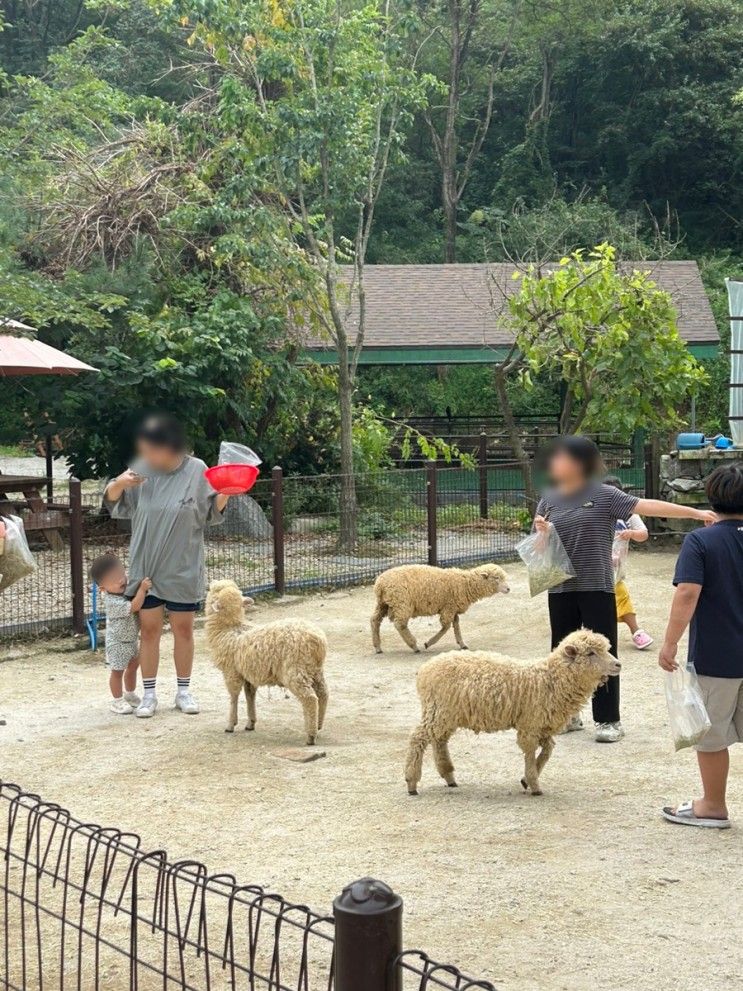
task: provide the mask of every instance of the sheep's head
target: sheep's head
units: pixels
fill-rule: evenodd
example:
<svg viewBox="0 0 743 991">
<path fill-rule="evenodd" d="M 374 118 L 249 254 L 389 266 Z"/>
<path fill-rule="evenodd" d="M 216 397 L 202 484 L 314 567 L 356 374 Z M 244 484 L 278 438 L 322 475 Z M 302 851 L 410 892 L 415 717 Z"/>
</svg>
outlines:
<svg viewBox="0 0 743 991">
<path fill-rule="evenodd" d="M 478 598 L 486 598 L 499 593 L 508 593 L 510 590 L 506 573 L 500 566 L 493 564 L 486 564 L 473 569 L 470 573 L 475 583 Z"/>
<path fill-rule="evenodd" d="M 603 682 L 610 676 L 619 674 L 621 669 L 619 661 L 610 654 L 610 642 L 606 637 L 587 629 L 582 629 L 570 634 L 561 641 L 554 653 L 559 663 L 574 670 L 596 675 L 597 680 Z"/>
<path fill-rule="evenodd" d="M 216 580 L 211 582 L 206 600 L 206 616 L 208 620 L 216 614 L 227 623 L 238 623 L 242 622 L 245 606 L 253 606 L 253 600 L 248 597 L 244 597 L 235 582 L 231 580 Z"/>
</svg>

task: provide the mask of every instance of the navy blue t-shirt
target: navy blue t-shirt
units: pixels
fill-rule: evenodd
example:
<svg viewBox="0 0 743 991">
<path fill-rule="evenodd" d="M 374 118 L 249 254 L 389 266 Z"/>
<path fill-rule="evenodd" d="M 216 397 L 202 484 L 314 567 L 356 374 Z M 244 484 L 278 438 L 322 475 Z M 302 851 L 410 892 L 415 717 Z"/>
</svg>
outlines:
<svg viewBox="0 0 743 991">
<path fill-rule="evenodd" d="M 722 678 L 743 678 L 743 520 L 720 520 L 712 526 L 695 530 L 686 536 L 675 568 L 674 585 L 689 583 L 701 585 L 702 589 L 690 626 L 688 661 L 693 663 L 698 674 Z"/>
</svg>

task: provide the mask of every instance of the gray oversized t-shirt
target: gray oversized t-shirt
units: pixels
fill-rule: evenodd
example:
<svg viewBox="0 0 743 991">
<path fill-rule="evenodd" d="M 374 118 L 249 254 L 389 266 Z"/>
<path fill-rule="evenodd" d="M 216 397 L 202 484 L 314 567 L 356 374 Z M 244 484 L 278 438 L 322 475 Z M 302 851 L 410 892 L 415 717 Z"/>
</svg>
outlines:
<svg viewBox="0 0 743 991">
<path fill-rule="evenodd" d="M 202 599 L 205 591 L 204 528 L 208 525 L 222 522 L 222 515 L 215 509 L 216 494 L 204 477 L 205 463 L 197 458 L 187 455 L 178 468 L 168 473 L 154 472 L 139 461 L 131 469 L 145 476 L 146 480 L 138 487 L 126 490 L 115 503 L 106 498 L 106 504 L 113 518 L 132 520 L 127 596 L 133 596 L 143 578 L 150 577 L 153 584 L 149 594 L 171 602 L 196 603 Z"/>
</svg>

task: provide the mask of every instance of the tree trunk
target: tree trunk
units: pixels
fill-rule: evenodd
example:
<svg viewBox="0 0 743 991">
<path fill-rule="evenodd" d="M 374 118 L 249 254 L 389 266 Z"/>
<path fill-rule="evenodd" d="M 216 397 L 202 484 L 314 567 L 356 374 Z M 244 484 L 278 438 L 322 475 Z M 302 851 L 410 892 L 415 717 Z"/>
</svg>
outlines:
<svg viewBox="0 0 743 991">
<path fill-rule="evenodd" d="M 456 263 L 456 248 L 458 203 L 456 195 L 456 176 L 452 173 L 447 174 L 445 169 L 442 186 L 442 197 L 445 229 L 444 258 L 444 263 Z"/>
<path fill-rule="evenodd" d="M 349 363 L 348 344 L 344 334 L 338 341 L 338 351 L 339 367 L 338 386 L 340 413 L 340 469 L 341 473 L 340 490 L 340 514 L 339 547 L 350 552 L 355 548 L 357 539 L 357 520 L 358 512 L 353 459 L 353 413 L 352 408 L 354 384 Z"/>
<path fill-rule="evenodd" d="M 524 445 L 518 425 L 512 411 L 506 385 L 506 376 L 502 367 L 496 366 L 494 370 L 494 378 L 496 390 L 510 443 L 520 467 L 523 480 L 527 507 L 533 516 L 538 502 L 533 476 L 532 462 Z"/>
</svg>

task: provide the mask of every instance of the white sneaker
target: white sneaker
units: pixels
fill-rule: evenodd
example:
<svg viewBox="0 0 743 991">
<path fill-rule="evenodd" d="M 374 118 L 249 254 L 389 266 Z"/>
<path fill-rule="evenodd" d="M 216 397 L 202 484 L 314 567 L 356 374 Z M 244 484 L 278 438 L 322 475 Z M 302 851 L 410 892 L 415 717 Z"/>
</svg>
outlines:
<svg viewBox="0 0 743 991">
<path fill-rule="evenodd" d="M 559 732 L 558 735 L 562 735 L 573 732 L 584 730 L 584 724 L 580 715 L 576 715 L 571 718 Z"/>
<path fill-rule="evenodd" d="M 118 699 L 112 699 L 109 707 L 111 712 L 120 715 L 132 714 L 132 706 L 123 698 Z"/>
<path fill-rule="evenodd" d="M 151 718 L 156 712 L 158 705 L 158 701 L 155 695 L 145 696 L 135 711 L 135 715 L 139 718 Z"/>
<path fill-rule="evenodd" d="M 612 743 L 617 742 L 624 737 L 625 732 L 620 721 L 615 723 L 599 723 L 595 724 L 595 738 L 596 742 L 607 743 Z"/>
<path fill-rule="evenodd" d="M 123 699 L 129 704 L 131 708 L 135 709 L 141 704 L 141 699 L 136 693 L 132 691 L 133 692 L 124 692 Z"/>
<path fill-rule="evenodd" d="M 194 715 L 200 713 L 200 707 L 198 702 L 189 690 L 176 693 L 174 704 L 175 708 L 186 714 Z"/>
</svg>

